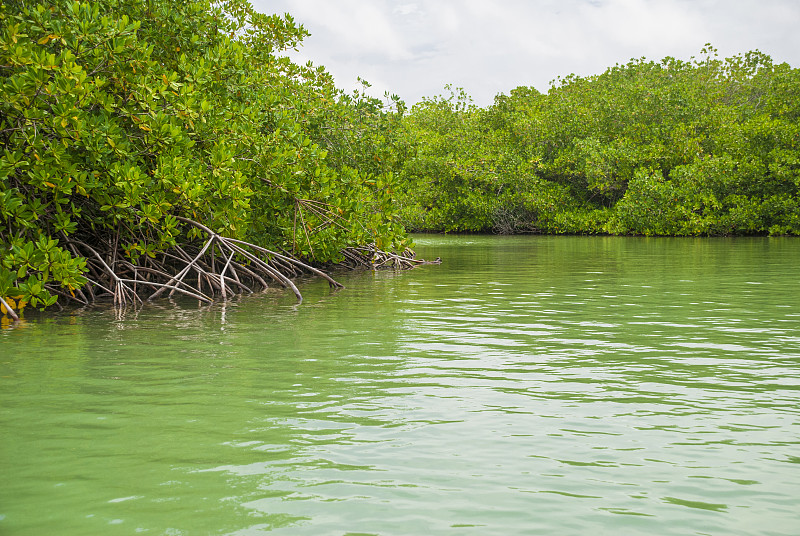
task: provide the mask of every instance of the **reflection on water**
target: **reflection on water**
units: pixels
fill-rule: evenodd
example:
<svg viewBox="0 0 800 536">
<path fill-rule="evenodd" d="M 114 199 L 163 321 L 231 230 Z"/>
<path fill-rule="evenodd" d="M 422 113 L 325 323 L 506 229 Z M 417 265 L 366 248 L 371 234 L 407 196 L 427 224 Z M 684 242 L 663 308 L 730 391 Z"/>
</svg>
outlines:
<svg viewBox="0 0 800 536">
<path fill-rule="evenodd" d="M 0 494 L 0 533 L 17 534 L 451 534 L 695 534 L 798 534 L 800 478 L 800 283 L 796 276 L 800 243 L 786 239 L 697 240 L 578 237 L 420 237 L 418 250 L 424 257 L 442 257 L 445 263 L 408 272 L 343 275 L 346 290 L 332 294 L 321 281 L 305 282 L 303 306 L 277 291 L 209 307 L 165 302 L 119 317 L 101 307 L 50 318 L 29 318 L 25 324 L 0 332 L 0 460 L 5 481 Z"/>
</svg>

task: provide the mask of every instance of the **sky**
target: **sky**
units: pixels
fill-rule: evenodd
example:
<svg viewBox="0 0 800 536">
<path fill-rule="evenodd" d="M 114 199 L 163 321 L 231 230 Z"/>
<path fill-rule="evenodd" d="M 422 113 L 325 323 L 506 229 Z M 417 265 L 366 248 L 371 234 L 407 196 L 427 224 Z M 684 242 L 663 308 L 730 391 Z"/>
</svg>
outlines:
<svg viewBox="0 0 800 536">
<path fill-rule="evenodd" d="M 685 60 L 698 55 L 705 44 L 710 42 L 723 58 L 757 49 L 771 56 L 775 62 L 800 67 L 800 0 L 341 0 L 250 0 L 258 12 L 290 14 L 310 32 L 299 52 L 290 54 L 298 62 L 322 65 L 334 76 L 337 86 L 348 91 L 358 86 L 358 76 L 373 84 L 370 93 L 380 97 L 387 91 L 400 96 L 409 106 L 426 97 L 447 94 L 445 84 L 464 89 L 478 106 L 490 106 L 495 96 L 520 86 L 532 86 L 545 93 L 554 79 L 574 73 L 583 77 L 601 73 L 609 67 L 643 57 L 655 61 L 670 56 Z"/>
</svg>

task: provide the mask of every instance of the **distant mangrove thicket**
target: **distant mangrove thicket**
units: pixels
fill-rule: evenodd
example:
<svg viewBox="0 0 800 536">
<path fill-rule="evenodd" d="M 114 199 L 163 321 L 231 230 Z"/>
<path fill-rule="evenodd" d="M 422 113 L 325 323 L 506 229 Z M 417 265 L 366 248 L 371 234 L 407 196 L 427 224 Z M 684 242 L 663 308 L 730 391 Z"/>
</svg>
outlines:
<svg viewBox="0 0 800 536">
<path fill-rule="evenodd" d="M 406 230 L 677 235 L 800 234 L 800 121 L 800 72 L 755 51 L 721 61 L 709 46 L 698 60 L 631 61 L 597 76 L 560 78 L 546 95 L 520 86 L 485 108 L 476 107 L 462 90 L 424 100 L 409 111 L 397 96 L 375 99 L 366 90 L 344 93 L 321 66 L 295 64 L 283 54 L 299 46 L 307 32 L 289 16 L 258 14 L 247 1 L 5 0 L 0 7 L 0 306 L 11 314 L 25 302 L 38 307 L 110 297 L 119 305 L 175 291 L 205 301 L 273 282 L 298 292 L 290 278 L 335 263 L 356 265 L 408 261 Z"/>
<path fill-rule="evenodd" d="M 699 58 L 688 62 L 669 57 L 657 62 L 638 59 L 586 78 L 571 75 L 555 82 L 547 95 L 523 86 L 497 98 L 487 109 L 474 106 L 462 90 L 422 101 L 405 119 L 416 153 L 406 160 L 403 170 L 404 193 L 402 215 L 407 226 L 412 230 L 681 235 L 800 234 L 800 70 L 775 64 L 768 55 L 755 51 L 719 61 L 713 48 L 707 45 Z"/>
</svg>

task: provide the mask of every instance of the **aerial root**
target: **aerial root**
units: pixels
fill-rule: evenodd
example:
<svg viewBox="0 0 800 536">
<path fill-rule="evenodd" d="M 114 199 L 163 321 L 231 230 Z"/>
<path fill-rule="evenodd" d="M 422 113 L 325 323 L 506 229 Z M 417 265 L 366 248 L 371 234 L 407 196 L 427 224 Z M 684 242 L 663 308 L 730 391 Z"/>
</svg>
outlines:
<svg viewBox="0 0 800 536">
<path fill-rule="evenodd" d="M 428 261 L 421 259 L 417 259 L 414 251 L 410 249 L 406 249 L 399 253 L 383 251 L 372 245 L 365 246 L 349 247 L 342 251 L 345 260 L 339 263 L 341 266 L 352 269 L 360 268 L 373 269 L 391 268 L 400 270 L 411 269 L 417 266 L 425 264 L 440 264 L 441 260 Z"/>
<path fill-rule="evenodd" d="M 299 303 L 304 299 L 292 279 L 307 273 L 325 279 L 331 288 L 338 289 L 344 286 L 322 270 L 298 259 L 286 252 L 277 252 L 240 240 L 222 236 L 201 223 L 182 217 L 175 218 L 202 231 L 207 238 L 200 245 L 177 245 L 155 256 L 143 255 L 134 260 L 122 255 L 118 239 L 92 240 L 93 245 L 75 238 L 62 236 L 64 243 L 74 255 L 83 256 L 87 260 L 86 284 L 83 288 L 66 290 L 47 285 L 48 290 L 67 300 L 84 305 L 105 297 L 111 297 L 116 308 L 137 306 L 166 294 L 170 297 L 179 294 L 209 305 L 216 299 L 226 300 L 242 292 L 253 293 L 255 289 L 264 289 L 276 284 L 292 291 Z M 415 258 L 414 252 L 408 249 L 398 253 L 381 251 L 373 245 L 346 248 L 342 253 L 345 260 L 335 265 L 352 269 L 409 269 L 422 264 L 437 264 L 440 259 L 430 262 Z M 7 304 L 3 304 L 13 318 L 15 313 Z"/>
<path fill-rule="evenodd" d="M 0 297 L 0 304 L 2 304 L 8 314 L 13 320 L 18 321 L 19 317 L 10 304 L 3 299 L 3 297 Z"/>
<path fill-rule="evenodd" d="M 207 237 L 201 246 L 177 245 L 155 257 L 143 256 L 134 261 L 118 253 L 118 240 L 92 241 L 103 245 L 91 245 L 79 239 L 63 237 L 66 244 L 73 254 L 85 257 L 87 261 L 87 283 L 83 288 L 68 292 L 49 284 L 47 289 L 68 301 L 87 304 L 104 297 L 110 297 L 116 307 L 138 306 L 145 300 L 151 300 L 163 295 L 173 296 L 179 294 L 208 304 L 217 299 L 226 300 L 242 292 L 253 293 L 255 289 L 277 285 L 291 290 L 301 303 L 302 295 L 292 279 L 305 273 L 323 277 L 333 289 L 344 287 L 322 271 L 284 253 L 275 252 L 241 240 L 224 237 L 202 224 L 179 216 L 180 221 L 200 229 Z M 15 311 L 6 305 L 9 315 L 14 319 Z"/>
</svg>

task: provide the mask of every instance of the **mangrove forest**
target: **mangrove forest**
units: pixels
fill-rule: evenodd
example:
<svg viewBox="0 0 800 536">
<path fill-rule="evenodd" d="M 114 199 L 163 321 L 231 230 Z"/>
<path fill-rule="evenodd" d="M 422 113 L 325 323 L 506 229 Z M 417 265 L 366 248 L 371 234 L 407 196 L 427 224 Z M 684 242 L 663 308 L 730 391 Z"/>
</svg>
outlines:
<svg viewBox="0 0 800 536">
<path fill-rule="evenodd" d="M 176 293 L 206 302 L 274 285 L 289 288 L 302 299 L 293 279 L 303 273 L 324 277 L 335 287 L 330 267 L 415 266 L 409 231 L 451 232 L 701 236 L 800 235 L 800 71 L 755 50 L 722 60 L 710 44 L 689 60 L 639 58 L 589 77 L 571 75 L 555 80 L 546 94 L 525 86 L 497 96 L 491 106 L 476 107 L 464 90 L 451 87 L 408 108 L 398 95 L 373 98 L 365 81 L 363 90 L 344 92 L 322 66 L 296 64 L 285 54 L 300 47 L 308 32 L 289 15 L 261 14 L 245 0 L 206 1 L 43 0 L 32 2 L 6 0 L 0 6 L 0 307 L 13 318 L 24 305 L 39 308 L 107 299 L 120 306 Z"/>
</svg>

